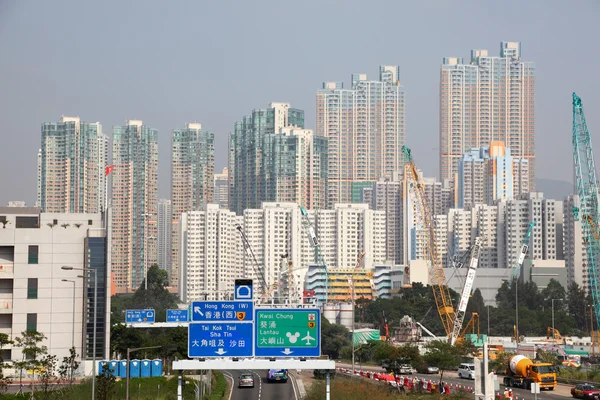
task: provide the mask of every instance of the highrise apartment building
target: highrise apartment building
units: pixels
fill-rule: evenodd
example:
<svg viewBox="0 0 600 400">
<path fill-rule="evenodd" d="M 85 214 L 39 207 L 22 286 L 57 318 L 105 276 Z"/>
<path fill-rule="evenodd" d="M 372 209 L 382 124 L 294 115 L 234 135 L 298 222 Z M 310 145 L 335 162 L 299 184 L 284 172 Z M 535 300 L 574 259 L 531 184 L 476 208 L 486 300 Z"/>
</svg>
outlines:
<svg viewBox="0 0 600 400">
<path fill-rule="evenodd" d="M 487 146 L 496 141 L 504 143 L 511 150 L 513 159 L 528 161 L 529 191 L 535 191 L 535 63 L 521 60 L 521 42 L 501 42 L 499 57 L 489 56 L 487 50 L 472 50 L 470 63 L 465 64 L 462 58 L 450 57 L 444 58 L 440 73 L 440 179 L 453 179 L 458 173 L 459 161 L 469 149 Z"/>
<path fill-rule="evenodd" d="M 259 208 L 264 201 L 274 201 L 276 197 L 275 180 L 272 174 L 275 161 L 273 154 L 274 148 L 273 141 L 282 128 L 291 127 L 304 129 L 304 111 L 292 108 L 289 103 L 271 103 L 267 109 L 256 109 L 234 125 L 234 130 L 229 139 L 229 166 L 228 170 L 229 186 L 229 208 L 240 216 L 245 209 Z"/>
<path fill-rule="evenodd" d="M 580 209 L 579 195 L 570 195 L 564 202 L 564 254 L 567 271 L 567 280 L 569 285 L 576 283 L 587 291 L 589 290 L 589 285 L 587 251 L 580 218 L 576 219 L 572 210 L 575 208 Z"/>
<path fill-rule="evenodd" d="M 314 250 L 310 243 L 298 203 L 284 203 L 264 202 L 261 209 L 245 209 L 243 216 L 237 216 L 234 212 L 222 209 L 217 204 L 210 204 L 200 211 L 193 211 L 183 214 L 181 227 L 182 256 L 179 270 L 180 276 L 179 294 L 184 301 L 203 299 L 205 293 L 208 299 L 223 299 L 232 293 L 234 280 L 241 277 L 254 279 L 255 293 L 259 297 L 262 275 L 269 289 L 275 283 L 285 281 L 290 295 L 297 299 L 301 295 L 309 265 L 315 265 Z M 386 249 L 385 215 L 383 211 L 371 211 L 366 204 L 339 204 L 332 210 L 309 210 L 308 219 L 314 226 L 328 268 L 354 268 L 361 252 L 366 252 L 363 262 L 364 267 L 371 269 L 384 262 Z M 241 226 L 257 260 L 245 250 L 237 226 Z"/>
<path fill-rule="evenodd" d="M 228 195 L 229 197 L 228 168 L 224 167 L 221 173 L 214 173 L 214 203 L 218 204 L 222 208 L 229 209 Z"/>
<path fill-rule="evenodd" d="M 172 213 L 171 200 L 165 199 L 158 199 L 158 264 L 159 268 L 169 272 L 171 271 L 171 260 L 172 238 L 171 240 L 172 232 Z"/>
<path fill-rule="evenodd" d="M 185 129 L 173 130 L 172 141 L 171 196 L 172 218 L 172 238 L 171 269 L 169 273 L 171 285 L 177 286 L 179 274 L 178 270 L 179 266 L 180 232 L 179 221 L 182 214 L 189 211 L 200 210 L 206 205 L 213 202 L 214 188 L 214 133 L 201 129 L 200 123 L 188 123 Z"/>
<path fill-rule="evenodd" d="M 493 142 L 488 146 L 484 146 L 480 148 L 471 148 L 459 161 L 458 175 L 459 199 L 458 208 L 470 209 L 477 204 L 494 204 L 497 200 L 504 201 L 518 197 L 529 192 L 529 176 L 528 159 L 516 159 L 511 156 L 510 148 L 506 148 L 502 142 Z"/>
<path fill-rule="evenodd" d="M 113 247 L 111 260 L 113 281 L 118 291 L 122 292 L 137 289 L 143 282 L 147 269 L 153 264 L 157 263 L 157 225 L 158 153 L 158 131 L 145 126 L 140 120 L 128 120 L 124 126 L 115 126 L 113 131 L 112 163 L 114 167 L 112 174 L 112 241 Z"/>
<path fill-rule="evenodd" d="M 405 105 L 405 92 L 399 81 L 399 66 L 380 66 L 378 81 L 368 80 L 366 74 L 352 74 L 350 88 L 345 89 L 342 82 L 324 82 L 316 97 L 316 134 L 329 138 L 328 181 L 328 206 L 332 208 L 335 203 L 352 203 L 352 188 L 377 181 L 383 177 L 391 178 L 394 173 L 401 172 L 405 162 L 401 150 L 406 138 Z"/>
<path fill-rule="evenodd" d="M 77 213 L 99 213 L 104 211 L 106 202 L 106 178 L 105 169 L 107 164 L 108 150 L 108 138 L 102 134 L 102 128 L 99 122 L 91 123 L 81 122 L 79 117 L 70 117 L 62 116 L 60 121 L 43 123 L 41 127 L 41 149 L 38 155 L 38 177 L 37 181 L 39 205 L 44 212 Z"/>
<path fill-rule="evenodd" d="M 327 138 L 314 135 L 312 130 L 288 127 L 280 129 L 279 133 L 273 136 L 273 168 L 270 174 L 275 192 L 273 201 L 282 202 L 294 202 L 308 209 L 318 208 L 322 209 L 326 207 L 327 181 L 327 169 L 328 145 Z"/>
<path fill-rule="evenodd" d="M 180 265 L 177 269 L 179 276 L 178 294 L 181 300 L 186 303 L 197 300 L 228 300 L 233 293 L 235 279 L 246 277 L 243 261 L 244 248 L 239 234 L 236 228 L 243 223 L 243 218 L 228 210 L 220 208 L 218 204 L 208 204 L 201 210 L 188 211 L 181 215 L 180 224 L 180 236 L 181 250 Z M 259 286 L 255 280 L 255 287 Z"/>
<path fill-rule="evenodd" d="M 403 195 L 402 191 L 403 187 L 401 181 L 394 181 L 382 179 L 374 184 L 370 192 L 372 199 L 371 206 L 373 210 L 381 211 L 385 212 L 386 218 L 386 259 L 397 264 L 401 264 L 402 240 L 403 239 L 402 232 L 403 217 L 402 208 L 403 204 L 402 201 Z"/>
</svg>

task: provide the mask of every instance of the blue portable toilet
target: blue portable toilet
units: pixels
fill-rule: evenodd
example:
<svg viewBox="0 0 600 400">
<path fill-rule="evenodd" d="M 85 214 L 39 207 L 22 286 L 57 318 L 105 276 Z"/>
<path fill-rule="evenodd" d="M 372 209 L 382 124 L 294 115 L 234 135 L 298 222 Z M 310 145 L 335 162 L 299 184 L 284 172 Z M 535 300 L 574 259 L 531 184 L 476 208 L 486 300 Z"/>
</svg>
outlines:
<svg viewBox="0 0 600 400">
<path fill-rule="evenodd" d="M 162 376 L 162 371 L 163 363 L 161 359 L 156 359 L 152 360 L 151 372 L 151 376 L 155 377 L 158 376 Z"/>
<path fill-rule="evenodd" d="M 103 360 L 98 362 L 97 374 L 100 375 L 102 375 L 104 371 L 105 368 L 108 368 L 108 362 L 105 360 Z"/>
<path fill-rule="evenodd" d="M 120 360 L 119 364 L 119 368 L 118 375 L 120 378 L 125 379 L 127 376 L 127 361 L 125 360 Z"/>
<path fill-rule="evenodd" d="M 112 360 L 108 363 L 108 367 L 110 371 L 111 375 L 116 377 L 119 376 L 119 361 L 117 360 Z"/>
<path fill-rule="evenodd" d="M 140 376 L 140 360 L 136 359 L 130 361 L 129 370 L 130 368 L 130 370 L 129 374 L 130 378 L 139 378 Z"/>
<path fill-rule="evenodd" d="M 145 360 L 141 360 L 141 374 L 140 374 L 142 378 L 150 377 L 151 375 L 151 361 L 147 359 L 143 359 Z"/>
</svg>

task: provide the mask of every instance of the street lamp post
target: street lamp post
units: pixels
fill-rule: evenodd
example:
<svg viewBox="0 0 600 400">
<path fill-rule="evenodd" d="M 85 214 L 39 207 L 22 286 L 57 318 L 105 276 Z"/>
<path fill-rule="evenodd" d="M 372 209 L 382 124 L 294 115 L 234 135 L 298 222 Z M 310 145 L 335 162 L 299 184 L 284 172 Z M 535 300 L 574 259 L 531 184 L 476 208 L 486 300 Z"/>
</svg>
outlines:
<svg viewBox="0 0 600 400">
<path fill-rule="evenodd" d="M 352 313 L 352 333 L 351 337 L 352 355 L 352 370 L 353 376 L 355 373 L 355 344 L 354 340 L 355 320 L 355 294 L 354 281 L 352 276 L 349 280 L 349 281 L 351 288 Z"/>
<path fill-rule="evenodd" d="M 72 347 L 74 350 L 75 323 L 75 294 L 76 296 L 75 290 L 76 282 L 73 280 L 66 279 L 62 279 L 62 282 L 69 282 L 73 284 L 72 306 Z M 73 360 L 71 363 L 70 377 L 71 383 L 73 379 Z"/>
<path fill-rule="evenodd" d="M 93 345 L 92 358 L 93 366 L 92 387 L 92 395 L 91 399 L 94 400 L 95 398 L 95 392 L 96 370 L 96 346 L 97 324 L 97 272 L 95 269 L 81 268 L 76 268 L 69 266 L 62 266 L 61 269 L 66 270 L 77 270 L 86 272 L 93 273 L 94 277 L 94 289 L 93 324 Z"/>
<path fill-rule="evenodd" d="M 552 330 L 553 342 L 557 341 L 556 340 L 555 325 L 554 306 L 554 301 L 562 301 L 562 299 L 551 299 L 552 311 Z"/>
<path fill-rule="evenodd" d="M 148 347 L 132 348 L 127 348 L 127 352 L 126 357 L 127 361 L 126 368 L 126 400 L 129 400 L 129 394 L 130 372 L 130 353 L 140 350 L 151 349 L 161 348 L 164 346 L 152 346 Z"/>
</svg>

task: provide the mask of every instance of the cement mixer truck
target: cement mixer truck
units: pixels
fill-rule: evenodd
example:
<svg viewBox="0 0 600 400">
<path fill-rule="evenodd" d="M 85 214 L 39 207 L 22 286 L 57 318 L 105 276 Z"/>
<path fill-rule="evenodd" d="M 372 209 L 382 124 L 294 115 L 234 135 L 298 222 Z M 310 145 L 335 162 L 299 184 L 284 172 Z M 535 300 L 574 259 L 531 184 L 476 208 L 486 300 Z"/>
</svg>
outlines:
<svg viewBox="0 0 600 400">
<path fill-rule="evenodd" d="M 555 368 L 549 363 L 535 363 L 527 357 L 523 355 L 515 355 L 509 359 L 508 366 L 503 381 L 505 386 L 510 387 L 518 387 L 530 390 L 532 383 L 538 383 L 541 389 L 553 390 L 557 385 Z"/>
</svg>

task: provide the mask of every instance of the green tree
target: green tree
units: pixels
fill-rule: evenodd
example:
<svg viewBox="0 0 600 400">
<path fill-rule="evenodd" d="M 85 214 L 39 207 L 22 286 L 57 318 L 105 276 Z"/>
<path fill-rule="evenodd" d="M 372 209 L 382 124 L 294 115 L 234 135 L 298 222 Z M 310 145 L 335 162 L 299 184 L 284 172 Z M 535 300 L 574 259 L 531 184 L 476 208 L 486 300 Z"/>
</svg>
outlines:
<svg viewBox="0 0 600 400">
<path fill-rule="evenodd" d="M 510 352 L 502 352 L 498 353 L 495 360 L 489 360 L 489 368 L 495 371 L 500 372 L 504 372 L 508 367 L 508 363 L 511 358 L 516 355 L 516 353 Z"/>
<path fill-rule="evenodd" d="M 14 363 L 15 367 L 20 370 L 20 378 L 19 376 L 20 385 L 22 385 L 23 370 L 27 370 L 31 369 L 33 372 L 33 378 L 31 382 L 31 388 L 33 392 L 35 388 L 35 380 L 36 374 L 40 369 L 42 357 L 48 354 L 47 346 L 41 344 L 46 338 L 45 334 L 35 331 L 23 331 L 20 337 L 16 337 L 14 341 L 15 346 L 22 349 L 22 360 Z"/>
<path fill-rule="evenodd" d="M 110 372 L 108 368 L 104 368 L 102 373 L 97 376 L 96 383 L 96 398 L 99 400 L 112 400 L 115 390 L 116 382 L 116 378 Z"/>
<path fill-rule="evenodd" d="M 0 333 L 0 394 L 6 393 L 9 386 L 12 382 L 12 378 L 4 376 L 4 370 L 5 366 L 4 364 L 4 360 L 2 356 L 2 351 L 6 345 L 7 346 L 14 343 L 7 334 Z"/>
<path fill-rule="evenodd" d="M 55 382 L 56 379 L 57 357 L 54 355 L 45 354 L 40 360 L 39 364 L 40 368 L 40 374 L 39 376 L 41 384 L 42 392 L 44 394 L 44 398 L 48 398 L 48 394 L 50 390 L 51 385 Z"/>
<path fill-rule="evenodd" d="M 552 306 L 552 299 L 555 299 L 554 304 L 554 308 L 555 312 L 563 312 L 567 307 L 566 301 L 567 297 L 566 290 L 558 281 L 554 279 L 550 279 L 548 286 L 541 291 L 544 303 L 544 308 L 551 310 Z"/>
<path fill-rule="evenodd" d="M 428 365 L 437 367 L 440 371 L 440 382 L 442 382 L 444 372 L 456 368 L 460 363 L 463 356 L 462 352 L 463 350 L 456 346 L 452 345 L 446 341 L 440 340 L 430 341 L 426 346 L 427 352 L 423 358 L 428 364 Z"/>
<path fill-rule="evenodd" d="M 589 307 L 592 303 L 587 300 L 585 291 L 577 283 L 573 282 L 568 288 L 567 293 L 567 308 L 569 313 L 575 320 L 575 326 L 582 331 L 586 329 L 589 325 L 588 318 L 585 316 L 589 316 Z"/>
<path fill-rule="evenodd" d="M 110 344 L 112 352 L 122 355 L 126 354 L 128 348 L 144 347 L 144 333 L 139 330 L 141 329 L 133 328 L 128 328 L 122 324 L 111 326 L 111 340 Z"/>
<path fill-rule="evenodd" d="M 167 288 L 168 284 L 168 275 L 166 271 L 159 268 L 157 264 L 153 264 L 147 271 L 148 288 L 145 290 L 145 280 L 136 291 L 129 305 L 135 309 L 151 308 L 155 310 L 157 320 L 164 320 L 165 318 L 167 309 L 176 308 L 177 304 L 177 297 L 169 292 Z"/>
<path fill-rule="evenodd" d="M 536 359 L 541 362 L 544 363 L 549 363 L 555 365 L 559 364 L 558 363 L 558 359 L 557 355 L 548 351 L 542 350 L 538 350 L 536 353 Z"/>
<path fill-rule="evenodd" d="M 327 355 L 332 359 L 338 359 L 343 347 L 351 345 L 348 329 L 341 325 L 332 324 L 325 318 L 321 316 L 321 327 L 322 349 L 322 353 Z"/>
<path fill-rule="evenodd" d="M 78 370 L 80 363 L 77 361 L 78 355 L 74 346 L 69 349 L 69 356 L 63 358 L 62 362 L 58 368 L 58 372 L 60 377 L 65 380 L 68 380 L 70 385 L 74 384 L 73 383 L 74 377 L 74 371 Z"/>
</svg>

